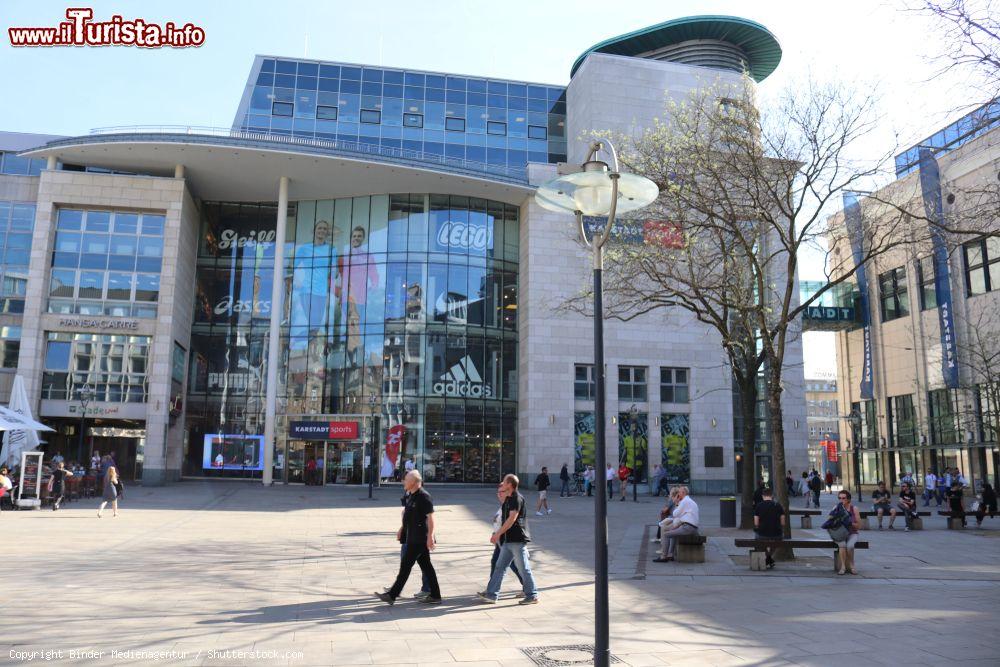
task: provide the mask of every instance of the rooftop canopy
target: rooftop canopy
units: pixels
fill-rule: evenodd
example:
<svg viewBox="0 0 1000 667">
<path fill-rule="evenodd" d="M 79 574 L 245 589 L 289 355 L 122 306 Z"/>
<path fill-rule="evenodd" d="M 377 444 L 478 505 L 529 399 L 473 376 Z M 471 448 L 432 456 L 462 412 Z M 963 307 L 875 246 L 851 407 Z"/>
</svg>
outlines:
<svg viewBox="0 0 1000 667">
<path fill-rule="evenodd" d="M 778 67 L 782 53 L 778 41 L 767 28 L 751 20 L 728 16 L 703 15 L 676 19 L 605 40 L 591 47 L 576 59 L 571 70 L 571 78 L 590 53 L 603 53 L 670 61 L 723 69 L 746 69 L 757 82 L 762 81 Z"/>
</svg>

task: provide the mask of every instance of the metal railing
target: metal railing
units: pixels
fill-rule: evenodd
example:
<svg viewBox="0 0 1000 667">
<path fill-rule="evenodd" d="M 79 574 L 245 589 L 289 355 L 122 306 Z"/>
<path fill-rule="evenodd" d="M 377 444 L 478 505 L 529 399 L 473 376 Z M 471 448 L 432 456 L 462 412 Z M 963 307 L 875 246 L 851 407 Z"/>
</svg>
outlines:
<svg viewBox="0 0 1000 667">
<path fill-rule="evenodd" d="M 272 133 L 203 126 L 167 125 L 142 125 L 138 126 L 115 126 L 94 128 L 89 131 L 92 136 L 147 134 L 186 135 L 201 137 L 215 137 L 309 147 L 341 152 L 375 156 L 454 168 L 465 171 L 503 177 L 507 179 L 526 182 L 526 168 L 509 167 L 417 151 L 349 141 L 320 139 Z"/>
</svg>

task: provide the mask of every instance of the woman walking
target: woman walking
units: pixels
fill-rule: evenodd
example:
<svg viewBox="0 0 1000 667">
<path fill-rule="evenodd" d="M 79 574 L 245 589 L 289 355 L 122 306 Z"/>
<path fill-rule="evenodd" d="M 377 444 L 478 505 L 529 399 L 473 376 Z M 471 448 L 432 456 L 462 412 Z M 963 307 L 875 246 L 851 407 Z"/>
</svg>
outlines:
<svg viewBox="0 0 1000 667">
<path fill-rule="evenodd" d="M 829 518 L 823 525 L 839 548 L 840 566 L 837 575 L 843 575 L 848 571 L 856 576 L 857 571 L 854 565 L 854 548 L 859 536 L 860 520 L 860 514 L 858 510 L 851 502 L 851 494 L 845 490 L 841 490 L 838 495 L 839 503 L 829 513 Z"/>
<path fill-rule="evenodd" d="M 111 503 L 114 517 L 118 516 L 118 501 L 120 493 L 120 484 L 116 467 L 112 466 L 107 469 L 104 479 L 103 499 L 97 514 L 100 519 L 103 511 L 109 502 Z"/>
</svg>

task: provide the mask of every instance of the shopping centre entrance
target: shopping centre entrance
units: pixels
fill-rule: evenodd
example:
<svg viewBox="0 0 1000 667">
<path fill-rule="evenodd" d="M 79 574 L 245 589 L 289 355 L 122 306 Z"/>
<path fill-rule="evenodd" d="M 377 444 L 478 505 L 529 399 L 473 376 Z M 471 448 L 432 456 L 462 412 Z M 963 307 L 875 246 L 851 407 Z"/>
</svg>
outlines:
<svg viewBox="0 0 1000 667">
<path fill-rule="evenodd" d="M 354 484 L 367 484 L 371 473 L 370 450 L 369 443 L 372 431 L 371 416 L 335 416 L 331 417 L 310 416 L 306 417 L 288 417 L 285 423 L 287 437 L 283 442 L 279 439 L 275 454 L 275 481 L 311 485 Z"/>
</svg>

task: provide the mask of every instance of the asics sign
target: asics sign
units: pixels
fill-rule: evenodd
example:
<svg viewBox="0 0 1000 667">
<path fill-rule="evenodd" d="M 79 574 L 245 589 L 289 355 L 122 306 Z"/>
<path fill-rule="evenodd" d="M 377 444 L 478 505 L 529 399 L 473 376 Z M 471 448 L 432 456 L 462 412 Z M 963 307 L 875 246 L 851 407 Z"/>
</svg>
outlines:
<svg viewBox="0 0 1000 667">
<path fill-rule="evenodd" d="M 480 398 L 493 398 L 493 387 L 489 384 L 484 382 L 470 357 L 466 356 L 432 384 L 432 392 L 437 396 Z"/>
<path fill-rule="evenodd" d="M 476 225 L 464 222 L 446 221 L 439 225 L 437 232 L 436 239 L 439 249 L 446 250 L 485 251 L 493 247 L 493 234 L 492 225 Z"/>
</svg>

